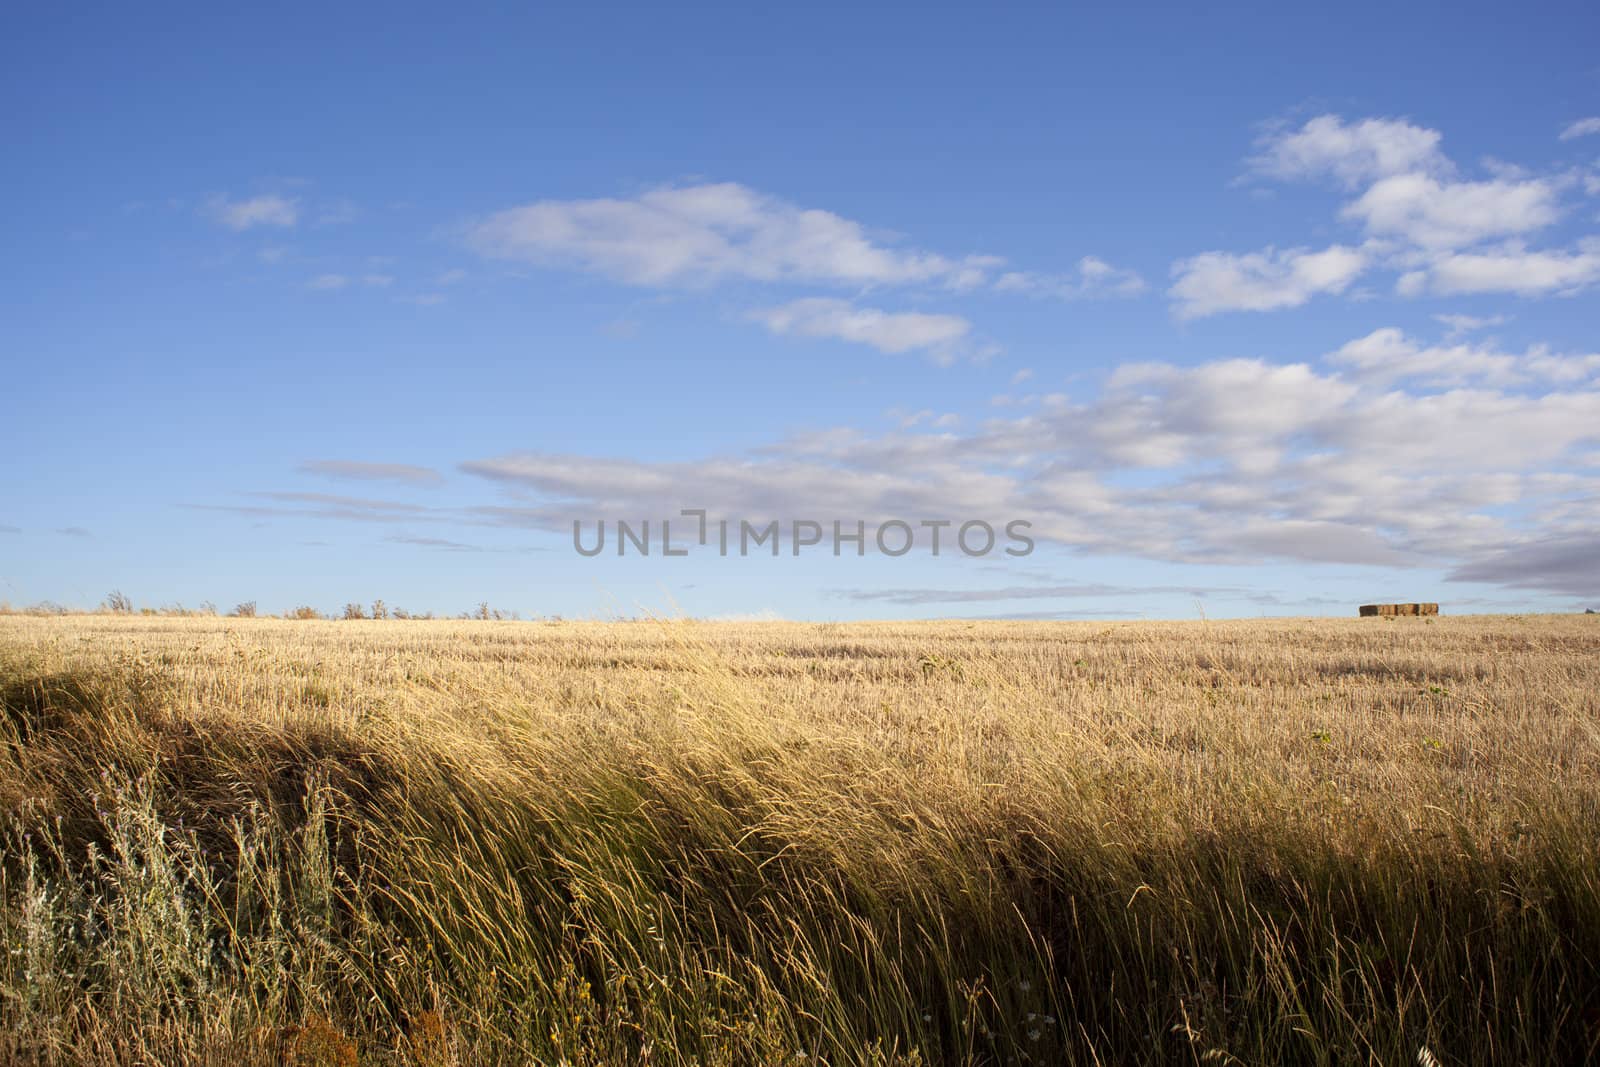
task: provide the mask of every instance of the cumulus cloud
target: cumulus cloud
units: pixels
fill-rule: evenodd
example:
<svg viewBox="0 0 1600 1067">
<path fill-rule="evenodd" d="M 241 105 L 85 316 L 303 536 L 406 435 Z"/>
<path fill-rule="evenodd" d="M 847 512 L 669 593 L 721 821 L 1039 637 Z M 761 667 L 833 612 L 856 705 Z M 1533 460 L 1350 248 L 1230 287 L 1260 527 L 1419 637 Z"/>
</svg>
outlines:
<svg viewBox="0 0 1600 1067">
<path fill-rule="evenodd" d="M 926 350 L 938 356 L 949 356 L 954 344 L 969 336 L 970 322 L 957 316 L 916 312 L 890 312 L 878 309 L 858 307 L 845 300 L 826 298 L 808 298 L 751 313 L 749 317 L 777 334 L 841 340 L 868 345 L 886 353 L 896 354 L 914 350 Z"/>
<path fill-rule="evenodd" d="M 1506 292 L 1527 296 L 1576 293 L 1600 281 L 1600 240 L 1585 239 L 1574 250 L 1530 250 L 1518 241 L 1482 249 L 1444 253 L 1430 260 L 1426 267 L 1402 276 L 1399 286 L 1403 295 L 1415 295 L 1425 291 L 1442 295 Z"/>
<path fill-rule="evenodd" d="M 630 284 L 645 286 L 705 285 L 724 280 L 869 285 L 937 284 L 963 290 L 985 283 L 998 259 L 978 255 L 954 259 L 873 238 L 861 224 L 824 210 L 804 208 L 733 182 L 657 188 L 630 199 L 543 200 L 499 212 L 468 227 L 467 242 L 484 255 L 554 266 L 570 266 Z"/>
<path fill-rule="evenodd" d="M 697 288 L 739 282 L 856 289 L 914 288 L 923 296 L 986 290 L 1074 300 L 1134 297 L 1146 289 L 1138 272 L 1086 255 L 1065 273 L 1006 270 L 1004 258 L 986 253 L 952 256 L 913 247 L 830 211 L 805 207 L 733 182 L 657 187 L 633 197 L 537 201 L 495 213 L 465 228 L 465 240 L 482 255 L 581 271 L 635 286 Z M 956 314 L 888 311 L 829 297 L 811 297 L 749 312 L 746 316 L 781 334 L 862 342 L 885 352 L 926 351 L 944 362 L 954 357 L 954 345 L 969 338 L 972 324 Z M 998 350 L 986 345 L 969 351 L 980 358 Z"/>
<path fill-rule="evenodd" d="M 1600 253 L 1593 238 L 1580 238 L 1573 247 L 1529 249 L 1527 240 L 1563 220 L 1563 193 L 1581 182 L 1600 187 L 1600 180 L 1573 171 L 1539 175 L 1512 164 L 1487 159 L 1487 180 L 1462 179 L 1455 164 L 1441 152 L 1441 133 L 1396 118 L 1352 121 L 1324 114 L 1295 127 L 1278 126 L 1258 142 L 1258 153 L 1247 162 L 1256 175 L 1288 180 L 1330 177 L 1353 195 L 1339 208 L 1339 218 L 1360 228 L 1363 243 L 1324 264 L 1328 272 L 1320 279 L 1301 276 L 1293 257 L 1298 253 L 1210 251 L 1174 264 L 1178 282 L 1171 290 L 1179 316 L 1191 318 L 1228 310 L 1266 310 L 1297 306 L 1318 292 L 1344 292 L 1354 275 L 1378 269 L 1396 272 L 1395 292 L 1402 297 L 1500 292 L 1529 296 L 1574 293 L 1600 281 Z M 1568 128 L 1573 137 L 1582 135 L 1582 121 Z"/>
<path fill-rule="evenodd" d="M 1398 119 L 1372 118 L 1348 124 L 1339 116 L 1329 114 L 1312 118 L 1297 129 L 1278 126 L 1258 141 L 1259 153 L 1248 162 L 1255 173 L 1282 179 L 1303 179 L 1330 175 L 1348 186 L 1400 174 L 1441 172 L 1449 169 L 1449 163 L 1440 152 L 1441 133 Z"/>
<path fill-rule="evenodd" d="M 299 219 L 300 211 L 298 200 L 276 195 L 262 195 L 246 199 L 234 201 L 221 197 L 214 198 L 207 203 L 207 212 L 214 220 L 231 229 L 241 231 L 257 227 L 293 227 Z"/>
<path fill-rule="evenodd" d="M 1559 214 L 1554 183 L 1538 179 L 1473 182 L 1443 182 L 1423 174 L 1404 174 L 1381 179 L 1342 211 L 1345 217 L 1357 220 L 1374 236 L 1397 237 L 1424 248 L 1453 248 L 1489 239 L 1528 233 L 1554 223 Z"/>
<path fill-rule="evenodd" d="M 1177 301 L 1176 311 L 1180 318 L 1190 319 L 1235 310 L 1263 311 L 1299 306 L 1318 294 L 1343 292 L 1368 266 L 1364 251 L 1338 244 L 1320 251 L 1296 248 L 1239 254 L 1216 251 L 1206 252 L 1173 264 L 1175 281 L 1168 294 Z"/>
</svg>

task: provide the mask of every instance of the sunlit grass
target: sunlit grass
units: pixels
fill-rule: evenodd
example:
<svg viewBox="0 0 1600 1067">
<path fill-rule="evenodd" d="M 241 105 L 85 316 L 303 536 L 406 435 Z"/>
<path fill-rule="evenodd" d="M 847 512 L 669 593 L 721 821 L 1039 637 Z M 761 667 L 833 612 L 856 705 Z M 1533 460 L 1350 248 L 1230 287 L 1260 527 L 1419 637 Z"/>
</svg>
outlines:
<svg viewBox="0 0 1600 1067">
<path fill-rule="evenodd" d="M 1368 1063 L 1583 1062 L 1600 1041 L 1600 627 L 1587 617 L 1384 619 L 1173 624 L 784 624 L 299 621 L 88 617 L 0 619 L 0 807 L 12 813 L 4 839 L 0 1059 L 47 1063 Z"/>
</svg>

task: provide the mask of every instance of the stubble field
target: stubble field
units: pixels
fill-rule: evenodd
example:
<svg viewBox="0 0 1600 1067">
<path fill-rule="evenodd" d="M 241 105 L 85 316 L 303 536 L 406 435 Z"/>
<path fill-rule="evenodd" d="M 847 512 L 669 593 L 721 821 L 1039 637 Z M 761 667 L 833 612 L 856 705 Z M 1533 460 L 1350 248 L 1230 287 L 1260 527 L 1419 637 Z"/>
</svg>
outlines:
<svg viewBox="0 0 1600 1067">
<path fill-rule="evenodd" d="M 1582 1063 L 1600 1050 L 1600 618 L 1543 616 L 1166 623 L 704 624 L 336 621 L 0 617 L 0 931 L 0 1060 L 19 1063 L 310 1064 Z"/>
</svg>

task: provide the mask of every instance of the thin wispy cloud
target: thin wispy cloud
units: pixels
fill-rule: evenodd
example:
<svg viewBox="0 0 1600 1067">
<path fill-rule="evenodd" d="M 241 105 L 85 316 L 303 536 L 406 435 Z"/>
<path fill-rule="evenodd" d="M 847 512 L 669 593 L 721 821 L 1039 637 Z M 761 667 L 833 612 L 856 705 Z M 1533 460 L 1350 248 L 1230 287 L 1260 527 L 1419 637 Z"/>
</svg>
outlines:
<svg viewBox="0 0 1600 1067">
<path fill-rule="evenodd" d="M 1558 139 L 1568 141 L 1583 137 L 1600 134 L 1600 116 L 1581 119 L 1573 122 L 1563 129 Z"/>
<path fill-rule="evenodd" d="M 1137 596 L 1165 596 L 1176 595 L 1199 598 L 1221 595 L 1245 595 L 1245 591 L 1231 588 L 1196 586 L 1134 586 L 1099 583 L 1065 583 L 1067 584 L 1015 585 L 987 588 L 905 588 L 836 590 L 833 595 L 856 601 L 889 603 L 899 606 L 919 606 L 937 604 L 975 603 L 1043 599 L 1092 599 Z"/>
<path fill-rule="evenodd" d="M 352 222 L 360 217 L 360 211 L 358 207 L 352 200 L 342 199 L 325 204 L 318 212 L 315 219 L 317 226 L 343 225 Z"/>
<path fill-rule="evenodd" d="M 295 226 L 300 216 L 299 200 L 274 194 L 268 194 L 237 200 L 215 197 L 207 202 L 205 210 L 210 217 L 229 229 L 240 231 L 261 227 L 287 228 Z"/>
<path fill-rule="evenodd" d="M 387 542 L 431 549 L 455 552 L 476 552 L 481 551 L 480 546 L 441 538 L 431 537 L 395 535 L 385 538 Z"/>
<path fill-rule="evenodd" d="M 371 273 L 355 276 L 339 273 L 325 273 L 309 279 L 307 286 L 314 290 L 328 292 L 343 290 L 357 284 L 370 288 L 387 288 L 393 284 L 396 279 L 393 275 L 381 273 Z"/>
<path fill-rule="evenodd" d="M 956 345 L 970 335 L 971 324 L 959 316 L 918 312 L 891 312 L 876 308 L 858 307 L 845 300 L 826 298 L 810 298 L 752 312 L 748 316 L 776 334 L 812 338 L 834 339 L 867 345 L 885 353 L 897 354 L 915 350 L 946 358 L 953 356 Z"/>
<path fill-rule="evenodd" d="M 298 517 L 324 520 L 389 523 L 458 521 L 458 517 L 445 510 L 407 502 L 310 492 L 282 491 L 258 491 L 244 494 L 257 502 L 246 504 L 186 504 L 189 509 L 226 513 L 250 517 Z"/>
<path fill-rule="evenodd" d="M 1124 298 L 1140 295 L 1147 289 L 1145 280 L 1134 270 L 1116 267 L 1094 255 L 1080 258 L 1072 272 L 1053 275 L 1014 271 L 1001 274 L 995 284 L 995 290 L 1003 292 L 1017 292 L 1069 300 Z"/>
<path fill-rule="evenodd" d="M 431 487 L 442 482 L 442 475 L 432 468 L 407 464 L 325 459 L 310 461 L 301 464 L 297 469 L 303 473 L 344 480 L 369 481 L 391 481 L 421 487 Z"/>
<path fill-rule="evenodd" d="M 1479 316 L 1453 313 L 1433 315 L 1434 320 L 1448 327 L 1447 340 L 1452 340 L 1466 334 L 1502 325 L 1510 321 L 1509 316 L 1503 315 Z"/>
</svg>

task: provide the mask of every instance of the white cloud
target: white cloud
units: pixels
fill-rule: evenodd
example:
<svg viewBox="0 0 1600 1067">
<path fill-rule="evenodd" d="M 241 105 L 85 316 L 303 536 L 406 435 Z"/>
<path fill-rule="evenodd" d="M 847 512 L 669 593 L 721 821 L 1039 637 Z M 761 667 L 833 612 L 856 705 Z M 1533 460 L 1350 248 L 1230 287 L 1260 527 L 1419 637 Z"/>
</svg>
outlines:
<svg viewBox="0 0 1600 1067">
<path fill-rule="evenodd" d="M 908 429 L 920 425 L 926 425 L 935 429 L 952 429 L 961 424 L 961 417 L 954 413 L 938 414 L 928 408 L 908 414 L 898 411 L 890 411 L 890 415 L 901 429 Z"/>
<path fill-rule="evenodd" d="M 243 200 L 231 201 L 221 197 L 214 198 L 208 202 L 206 211 L 214 220 L 231 229 L 241 231 L 260 226 L 293 227 L 299 219 L 299 205 L 297 200 L 275 195 L 263 195 Z"/>
<path fill-rule="evenodd" d="M 1441 150 L 1439 132 L 1396 119 L 1369 119 L 1348 123 L 1337 115 L 1322 115 L 1297 128 L 1279 127 L 1258 141 L 1259 153 L 1248 161 L 1254 173 L 1286 180 L 1332 176 L 1354 194 L 1340 209 L 1339 218 L 1360 225 L 1365 239 L 1358 249 L 1337 245 L 1346 255 L 1327 260 L 1320 278 L 1303 276 L 1292 259 L 1301 252 L 1208 253 L 1175 263 L 1177 311 L 1184 318 L 1237 309 L 1261 310 L 1297 306 L 1317 292 L 1344 292 L 1356 275 L 1372 269 L 1395 271 L 1395 294 L 1406 298 L 1463 293 L 1511 292 L 1527 296 L 1574 293 L 1600 279 L 1595 240 L 1584 238 L 1569 247 L 1530 251 L 1526 238 L 1563 220 L 1563 193 L 1577 186 L 1600 188 L 1600 179 L 1580 169 L 1540 176 L 1522 166 L 1490 158 L 1483 161 L 1488 180 L 1463 180 Z M 1566 132 L 1577 137 L 1596 119 L 1574 123 Z M 1372 296 L 1370 286 L 1352 292 L 1356 298 Z"/>
<path fill-rule="evenodd" d="M 965 289 L 984 283 L 998 259 L 980 256 L 957 259 L 874 240 L 860 224 L 824 210 L 804 208 L 734 183 L 657 188 L 630 199 L 544 200 L 497 213 L 469 228 L 467 241 L 484 255 L 549 265 L 574 267 L 631 284 L 646 286 L 705 285 L 724 280 L 783 281 L 863 286 L 925 283 Z"/>
<path fill-rule="evenodd" d="M 1259 360 L 1233 358 L 1186 369 L 1163 363 L 1124 365 L 1112 374 L 1083 431 L 1084 439 L 1117 465 L 1147 468 L 1180 467 L 1200 457 L 1224 455 L 1245 470 L 1258 471 L 1277 462 L 1288 439 L 1313 432 L 1355 395 L 1355 385 L 1321 376 L 1304 364 L 1276 365 Z"/>
<path fill-rule="evenodd" d="M 1261 311 L 1298 306 L 1320 293 L 1342 293 L 1369 265 L 1364 251 L 1339 244 L 1320 251 L 1297 248 L 1241 254 L 1211 251 L 1175 263 L 1172 271 L 1177 279 L 1168 293 L 1178 301 L 1177 313 L 1182 319 L 1196 318 L 1226 311 L 1242 310 Z"/>
<path fill-rule="evenodd" d="M 1505 315 L 1483 316 L 1474 316 L 1463 314 L 1437 314 L 1432 317 L 1448 328 L 1447 339 L 1453 339 L 1468 333 L 1491 327 L 1505 324 L 1509 319 Z"/>
<path fill-rule="evenodd" d="M 953 514 L 1028 519 L 1038 536 L 1094 553 L 1131 554 L 1162 560 L 1255 563 L 1271 559 L 1446 567 L 1489 556 L 1532 536 L 1559 537 L 1593 529 L 1600 518 L 1600 475 L 1580 472 L 1600 440 L 1600 394 L 1594 357 L 1554 357 L 1540 347 L 1507 359 L 1492 350 L 1437 353 L 1397 332 L 1379 332 L 1340 348 L 1325 368 L 1230 359 L 1191 367 L 1138 363 L 1117 369 L 1098 396 L 1078 404 L 1065 400 L 1010 417 L 986 419 L 973 433 L 917 432 L 929 413 L 903 417 L 901 430 L 874 438 L 844 427 L 793 437 L 740 456 L 669 464 L 528 453 L 469 463 L 463 469 L 545 498 L 533 506 L 477 508 L 479 521 L 569 530 L 572 516 L 671 514 L 688 505 L 739 517 L 940 517 Z M 1404 375 L 1366 375 L 1382 358 L 1411 361 Z M 1538 392 L 1557 380 L 1568 383 L 1562 391 Z"/>
<path fill-rule="evenodd" d="M 1527 296 L 1574 293 L 1600 280 L 1600 241 L 1589 239 L 1579 243 L 1575 251 L 1531 251 L 1515 242 L 1476 251 L 1448 252 L 1433 258 L 1412 288 L 1445 295 L 1499 292 L 1509 292 Z"/>
<path fill-rule="evenodd" d="M 347 276 L 335 273 L 326 273 L 315 277 L 307 283 L 310 288 L 322 291 L 333 291 L 345 288 L 349 284 L 350 280 Z"/>
<path fill-rule="evenodd" d="M 913 350 L 930 350 L 937 356 L 950 354 L 952 345 L 968 336 L 971 323 L 957 316 L 916 312 L 890 312 L 878 309 L 856 307 L 847 301 L 827 298 L 809 298 L 750 313 L 750 318 L 761 323 L 774 333 L 817 338 L 829 338 L 865 344 L 887 353 L 901 353 Z"/>
<path fill-rule="evenodd" d="M 1013 271 L 1002 274 L 995 283 L 996 290 L 1028 293 L 1072 300 L 1129 297 L 1142 293 L 1146 288 L 1145 280 L 1134 270 L 1115 267 L 1096 256 L 1084 256 L 1079 261 L 1073 274 L 1052 275 Z"/>
<path fill-rule="evenodd" d="M 1567 126 L 1562 132 L 1559 139 L 1563 141 L 1571 140 L 1600 133 L 1600 117 L 1588 117 L 1574 122 Z"/>
<path fill-rule="evenodd" d="M 1248 162 L 1257 173 L 1281 179 L 1296 179 L 1331 175 L 1350 187 L 1374 179 L 1407 173 L 1448 171 L 1449 164 L 1439 151 L 1440 132 L 1395 119 L 1369 119 L 1347 124 L 1339 116 L 1328 114 L 1311 119 L 1297 130 L 1278 129 L 1257 142 L 1261 152 Z"/>
<path fill-rule="evenodd" d="M 1343 210 L 1344 217 L 1359 220 L 1372 235 L 1399 238 L 1426 248 L 1454 248 L 1493 238 L 1524 234 L 1551 224 L 1559 215 L 1555 185 L 1543 180 L 1468 182 L 1443 182 L 1423 174 L 1406 174 L 1380 179 Z"/>
<path fill-rule="evenodd" d="M 1192 366 L 1129 364 L 1115 370 L 1098 396 L 1077 403 L 1064 398 L 1023 413 L 987 420 L 967 434 L 931 421 L 930 411 L 899 416 L 901 429 L 876 437 L 843 427 L 795 436 L 738 456 L 674 464 L 526 453 L 467 463 L 462 469 L 543 499 L 539 503 L 473 509 L 473 521 L 570 531 L 572 516 L 671 515 L 686 505 L 753 520 L 794 517 L 866 519 L 961 516 L 1028 519 L 1036 536 L 1086 551 L 1166 560 L 1244 563 L 1286 560 L 1455 568 L 1478 579 L 1573 591 L 1571 560 L 1543 571 L 1538 553 L 1516 555 L 1515 566 L 1479 567 L 1533 538 L 1589 538 L 1600 519 L 1600 470 L 1593 459 L 1600 436 L 1600 358 L 1555 356 L 1538 346 L 1516 356 L 1481 347 L 1432 348 L 1393 329 L 1358 339 L 1329 356 L 1327 366 L 1229 359 Z M 1370 371 L 1398 362 L 1399 373 Z"/>
<path fill-rule="evenodd" d="M 1531 348 L 1508 367 L 1491 351 L 1440 358 L 1398 331 L 1379 331 L 1338 349 L 1325 366 L 1231 359 L 1190 366 L 1135 364 L 1117 369 L 1098 396 L 1076 403 L 1063 397 L 1017 416 L 987 419 L 969 433 L 930 411 L 896 415 L 901 428 L 875 437 L 845 426 L 807 432 L 732 456 L 670 462 L 524 452 L 463 463 L 461 470 L 507 488 L 513 503 L 436 507 L 305 493 L 256 493 L 257 503 L 224 509 L 254 516 L 284 513 L 359 522 L 417 521 L 538 528 L 569 536 L 573 518 L 675 517 L 683 507 L 704 507 L 714 518 L 860 520 L 961 518 L 1026 519 L 1034 537 L 1094 554 L 1252 565 L 1275 560 L 1448 569 L 1456 578 L 1568 594 L 1594 588 L 1594 530 L 1600 526 L 1600 361 L 1581 356 L 1591 377 L 1542 393 L 1545 349 Z M 351 477 L 426 477 L 428 472 L 402 466 L 332 463 L 316 471 Z M 1403 383 L 1363 375 L 1380 357 L 1412 361 Z M 1501 388 L 1495 380 L 1529 374 L 1517 389 Z"/>
<path fill-rule="evenodd" d="M 375 273 L 363 275 L 362 281 L 366 286 L 382 288 L 390 286 L 395 280 L 392 275 Z"/>
<path fill-rule="evenodd" d="M 442 481 L 441 475 L 431 468 L 407 464 L 338 460 L 316 460 L 303 463 L 298 468 L 301 472 L 339 479 L 369 481 L 374 480 L 393 481 L 416 486 L 432 486 Z"/>
<path fill-rule="evenodd" d="M 1428 345 L 1409 336 L 1398 328 L 1388 327 L 1351 341 L 1330 355 L 1330 362 L 1347 367 L 1363 381 L 1387 383 L 1408 379 L 1438 386 L 1485 385 L 1508 387 L 1533 383 L 1564 384 L 1581 383 L 1600 375 L 1600 354 L 1557 354 L 1540 345 L 1519 354 L 1506 353 L 1491 345 L 1456 344 Z"/>
</svg>

